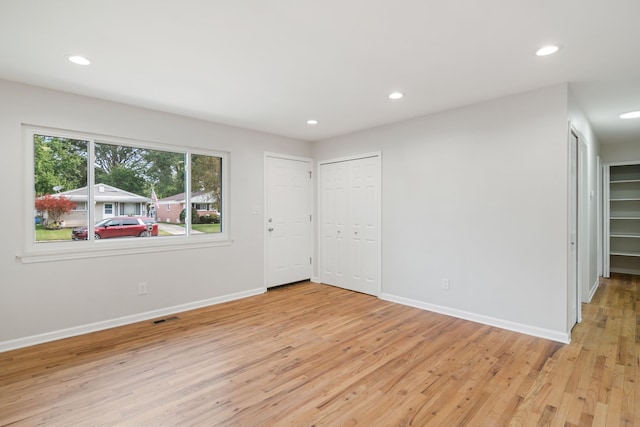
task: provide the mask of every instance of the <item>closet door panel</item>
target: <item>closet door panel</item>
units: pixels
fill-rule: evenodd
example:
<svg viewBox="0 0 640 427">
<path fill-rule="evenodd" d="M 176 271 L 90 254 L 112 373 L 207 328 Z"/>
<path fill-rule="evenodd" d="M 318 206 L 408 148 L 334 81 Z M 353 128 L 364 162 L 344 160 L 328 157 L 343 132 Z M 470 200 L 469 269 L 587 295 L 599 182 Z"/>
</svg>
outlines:
<svg viewBox="0 0 640 427">
<path fill-rule="evenodd" d="M 347 279 L 349 275 L 348 239 L 347 238 L 348 210 L 348 200 L 347 175 L 348 171 L 347 166 L 344 162 L 334 164 L 336 172 L 335 179 L 336 196 L 334 209 L 335 211 L 336 249 L 335 253 L 336 261 L 336 277 L 340 283 L 344 283 Z"/>
<path fill-rule="evenodd" d="M 321 216 L 322 252 L 321 275 L 324 283 L 341 286 L 345 279 L 346 244 L 345 240 L 346 204 L 347 191 L 346 184 L 346 165 L 339 163 L 322 165 L 321 176 Z"/>
<path fill-rule="evenodd" d="M 353 237 L 353 258 L 352 263 L 354 272 L 351 277 L 352 281 L 351 288 L 360 292 L 378 295 L 380 262 L 379 256 L 380 240 L 380 228 L 379 224 L 380 212 L 379 187 L 379 157 L 370 157 L 351 162 L 349 171 L 351 192 L 350 197 L 353 202 L 350 219 L 352 224 Z"/>
<path fill-rule="evenodd" d="M 365 218 L 364 207 L 364 192 L 363 171 L 364 165 L 362 160 L 356 160 L 348 162 L 348 177 L 349 183 L 348 187 L 349 193 L 348 204 L 349 208 L 348 212 L 349 232 L 348 236 L 349 240 L 349 256 L 350 266 L 349 287 L 355 290 L 359 290 L 364 275 L 363 266 L 364 262 L 363 257 L 363 252 L 364 224 Z"/>
<path fill-rule="evenodd" d="M 335 276 L 336 264 L 336 258 L 335 254 L 337 250 L 336 235 L 336 221 L 335 208 L 336 204 L 335 171 L 334 165 L 324 165 L 321 172 L 320 197 L 321 201 L 320 205 L 321 213 L 321 228 L 322 250 L 321 255 L 322 259 L 321 270 L 321 276 L 324 282 L 328 284 L 337 284 Z"/>
<path fill-rule="evenodd" d="M 365 228 L 364 226 L 365 236 L 365 256 L 364 275 L 368 288 L 378 290 L 379 286 L 380 256 L 380 249 L 381 245 L 380 238 L 381 234 L 380 223 L 380 218 L 381 202 L 379 197 L 380 191 L 379 185 L 380 179 L 380 175 L 379 157 L 366 159 L 364 184 L 365 188 L 364 196 Z"/>
</svg>

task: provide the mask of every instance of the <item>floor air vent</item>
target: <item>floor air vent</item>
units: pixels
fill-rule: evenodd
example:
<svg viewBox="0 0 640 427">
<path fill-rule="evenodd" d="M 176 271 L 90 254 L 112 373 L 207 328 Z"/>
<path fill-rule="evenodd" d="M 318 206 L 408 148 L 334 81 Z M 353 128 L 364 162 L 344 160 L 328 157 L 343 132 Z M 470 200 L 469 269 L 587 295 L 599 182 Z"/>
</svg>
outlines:
<svg viewBox="0 0 640 427">
<path fill-rule="evenodd" d="M 164 319 L 158 319 L 151 322 L 155 325 L 177 320 L 180 318 L 177 316 L 170 316 L 172 317 L 162 318 Z"/>
</svg>

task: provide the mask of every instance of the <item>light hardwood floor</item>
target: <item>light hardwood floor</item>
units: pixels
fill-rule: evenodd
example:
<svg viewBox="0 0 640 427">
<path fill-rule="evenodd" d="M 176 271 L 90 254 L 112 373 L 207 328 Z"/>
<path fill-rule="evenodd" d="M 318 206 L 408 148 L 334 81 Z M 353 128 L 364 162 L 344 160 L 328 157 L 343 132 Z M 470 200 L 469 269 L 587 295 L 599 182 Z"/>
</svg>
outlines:
<svg viewBox="0 0 640 427">
<path fill-rule="evenodd" d="M 496 426 L 515 425 L 600 426 L 640 425 L 639 355 L 638 276 L 619 276 L 603 281 L 591 304 L 582 306 L 584 321 L 574 329 L 570 346 L 395 304 L 330 286 L 305 283 L 274 289 L 263 295 L 179 314 L 179 319 L 155 325 L 145 322 L 0 354 L 0 425 L 18 426 L 322 426 Z"/>
</svg>

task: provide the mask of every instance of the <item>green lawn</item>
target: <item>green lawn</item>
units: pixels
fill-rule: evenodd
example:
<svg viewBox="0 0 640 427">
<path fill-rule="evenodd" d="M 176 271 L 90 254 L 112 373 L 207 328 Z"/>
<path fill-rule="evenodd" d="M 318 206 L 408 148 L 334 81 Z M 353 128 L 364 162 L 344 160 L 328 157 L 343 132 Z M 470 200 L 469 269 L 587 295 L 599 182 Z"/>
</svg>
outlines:
<svg viewBox="0 0 640 427">
<path fill-rule="evenodd" d="M 43 226 L 37 223 L 36 228 L 36 241 L 52 241 L 67 240 L 71 240 L 71 228 L 65 228 L 54 230 L 48 230 Z"/>
<path fill-rule="evenodd" d="M 206 233 L 219 233 L 220 231 L 220 224 L 193 224 L 192 226 L 192 230 L 201 231 L 199 232 Z M 183 227 L 186 226 L 183 224 L 173 224 Z"/>
<path fill-rule="evenodd" d="M 219 233 L 220 231 L 220 224 L 192 224 L 192 229 L 195 230 L 205 233 Z"/>
</svg>

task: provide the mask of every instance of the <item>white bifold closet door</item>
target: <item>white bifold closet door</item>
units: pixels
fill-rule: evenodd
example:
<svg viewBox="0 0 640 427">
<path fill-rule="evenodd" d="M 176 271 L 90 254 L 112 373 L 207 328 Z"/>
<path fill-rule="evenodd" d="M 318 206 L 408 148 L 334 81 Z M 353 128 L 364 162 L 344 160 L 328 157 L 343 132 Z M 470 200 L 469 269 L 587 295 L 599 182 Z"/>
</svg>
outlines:
<svg viewBox="0 0 640 427">
<path fill-rule="evenodd" d="M 358 159 L 321 164 L 320 169 L 321 261 L 321 282 L 356 291 L 378 296 L 380 291 L 380 156 L 375 156 Z"/>
</svg>

